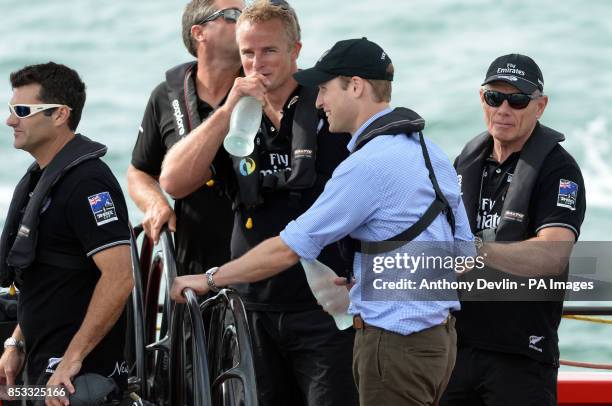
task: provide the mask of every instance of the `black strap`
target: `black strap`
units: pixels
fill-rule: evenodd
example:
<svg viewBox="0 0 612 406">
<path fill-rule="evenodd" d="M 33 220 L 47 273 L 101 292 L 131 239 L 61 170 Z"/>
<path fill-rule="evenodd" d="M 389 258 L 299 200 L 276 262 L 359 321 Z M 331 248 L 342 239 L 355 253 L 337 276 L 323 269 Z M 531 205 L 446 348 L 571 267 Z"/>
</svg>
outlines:
<svg viewBox="0 0 612 406">
<path fill-rule="evenodd" d="M 404 245 L 408 242 L 411 241 L 424 231 L 446 207 L 444 203 L 436 199 L 432 203 L 421 218 L 409 228 L 403 232 L 391 238 L 384 241 L 372 242 L 361 241 L 361 248 L 358 243 L 355 245 L 356 251 L 365 254 L 377 254 L 392 251 Z"/>
<path fill-rule="evenodd" d="M 107 149 L 104 145 L 90 140 L 80 134 L 76 134 L 53 158 L 42 173 L 40 179 L 36 185 L 27 204 L 16 236 L 11 248 L 6 257 L 2 259 L 1 269 L 6 266 L 23 271 L 28 268 L 36 260 L 38 229 L 41 210 L 55 186 L 65 174 L 83 162 L 99 158 L 105 154 Z M 3 283 L 8 281 L 3 279 Z"/>
<path fill-rule="evenodd" d="M 405 231 L 384 241 L 372 242 L 361 241 L 361 244 L 355 243 L 345 245 L 345 249 L 354 247 L 355 251 L 367 254 L 378 254 L 391 251 L 396 249 L 411 241 L 423 232 L 435 219 L 441 212 L 444 212 L 453 234 L 455 234 L 455 220 L 453 212 L 446 198 L 442 192 L 439 186 L 424 139 L 422 132 L 419 132 L 419 141 L 427 170 L 428 168 L 429 177 L 434 189 L 436 197 L 421 218 Z"/>
<path fill-rule="evenodd" d="M 445 213 L 453 234 L 455 234 L 455 220 L 453 212 L 451 207 L 448 202 L 448 201 L 442 192 L 437 181 L 424 139 L 422 132 L 419 132 L 419 140 L 421 147 L 425 163 L 429 173 L 429 177 L 434 189 L 436 195 L 436 199 L 440 201 L 444 206 Z"/>
</svg>

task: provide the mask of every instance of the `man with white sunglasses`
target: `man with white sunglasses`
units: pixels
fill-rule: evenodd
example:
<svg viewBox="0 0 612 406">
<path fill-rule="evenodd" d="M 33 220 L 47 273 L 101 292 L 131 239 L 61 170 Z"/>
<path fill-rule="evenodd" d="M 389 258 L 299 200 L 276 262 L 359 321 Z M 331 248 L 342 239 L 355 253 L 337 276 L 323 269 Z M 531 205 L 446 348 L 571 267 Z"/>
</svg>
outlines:
<svg viewBox="0 0 612 406">
<path fill-rule="evenodd" d="M 0 284 L 5 287 L 13 284 L 19 289 L 18 324 L 11 337 L 4 342 L 4 352 L 0 360 L 0 384 L 13 385 L 25 362 L 26 382 L 32 385 L 65 386 L 71 394 L 74 390 L 72 379 L 80 373 L 94 373 L 113 378 L 120 388 L 126 386 L 128 370 L 123 353 L 126 323 L 124 309 L 133 284 L 129 246 L 130 242 L 127 209 L 119 184 L 108 167 L 100 159 L 106 152 L 106 147 L 75 132 L 80 120 L 85 98 L 85 86 L 75 71 L 63 65 L 50 63 L 27 66 L 11 74 L 10 79 L 13 90 L 6 124 L 13 129 L 14 146 L 29 153 L 35 160 L 15 189 L 0 241 Z M 60 398 L 47 399 L 47 405 L 60 405 Z"/>
</svg>

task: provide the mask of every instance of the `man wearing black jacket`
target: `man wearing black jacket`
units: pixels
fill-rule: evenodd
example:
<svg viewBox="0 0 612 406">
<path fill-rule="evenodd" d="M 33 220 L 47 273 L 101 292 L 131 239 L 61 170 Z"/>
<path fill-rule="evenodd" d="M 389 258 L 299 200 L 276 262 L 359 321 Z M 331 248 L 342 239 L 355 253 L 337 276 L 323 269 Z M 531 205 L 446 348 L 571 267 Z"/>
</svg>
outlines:
<svg viewBox="0 0 612 406">
<path fill-rule="evenodd" d="M 537 277 L 566 277 L 567 261 L 573 244 L 578 238 L 586 207 L 584 181 L 576 160 L 558 143 L 564 140 L 564 135 L 539 123 L 549 99 L 543 94 L 544 82 L 540 68 L 531 58 L 518 54 L 500 56 L 490 65 L 480 92 L 487 131 L 469 142 L 455 162 L 466 209 L 472 230 L 477 237 L 477 246 L 487 265 L 504 277 L 530 278 Z M 441 405 L 514 405 L 555 406 L 559 353 L 557 331 L 562 316 L 562 298 L 536 297 L 536 301 L 503 301 L 503 293 L 497 292 L 493 302 L 462 301 L 462 309 L 457 314 L 458 353 L 455 368 Z"/>
<path fill-rule="evenodd" d="M 85 86 L 75 71 L 63 65 L 51 63 L 32 65 L 10 74 L 13 93 L 9 106 L 11 112 L 5 123 L 13 129 L 15 148 L 26 151 L 36 159 L 15 189 L 0 242 L 0 284 L 5 287 L 13 283 L 19 288 L 18 324 L 11 337 L 5 341 L 3 354 L 0 360 L 0 384 L 13 385 L 25 362 L 26 382 L 31 385 L 63 385 L 73 393 L 72 379 L 81 373 L 96 373 L 112 378 L 123 389 L 127 384 L 128 368 L 123 356 L 126 324 L 124 309 L 133 284 L 129 246 L 130 242 L 127 209 L 120 186 L 110 170 L 99 158 L 106 153 L 106 147 L 75 132 L 80 120 L 85 98 Z M 60 405 L 58 399 L 49 399 L 47 405 Z"/>
<path fill-rule="evenodd" d="M 202 182 L 190 193 L 175 201 L 174 211 L 159 187 L 158 179 L 165 153 L 178 141 L 186 137 L 223 103 L 234 80 L 240 73 L 240 61 L 235 40 L 235 23 L 244 5 L 243 0 L 192 0 L 185 7 L 182 24 L 182 35 L 186 48 L 197 60 L 176 66 L 166 72 L 166 79 L 153 90 L 146 108 L 128 171 L 128 190 L 131 197 L 144 213 L 143 226 L 147 235 L 157 242 L 161 228 L 165 223 L 175 232 L 177 265 L 179 274 L 197 273 L 229 258 L 229 247 L 232 223 L 231 203 L 224 195 L 223 185 L 213 176 L 208 183 Z M 210 166 L 219 176 L 231 166 L 225 154 L 212 159 Z"/>
<path fill-rule="evenodd" d="M 229 117 L 240 97 L 248 94 L 262 101 L 264 112 L 253 152 L 248 157 L 232 157 L 233 171 L 226 179 L 236 209 L 232 241 L 232 257 L 239 257 L 263 240 L 278 235 L 288 222 L 298 217 L 316 200 L 335 168 L 347 155 L 348 134 L 330 134 L 327 123 L 315 108 L 316 90 L 299 86 L 292 76 L 297 70 L 297 59 L 301 47 L 299 26 L 294 10 L 284 2 L 262 0 L 246 8 L 238 21 L 237 36 L 245 77 L 237 79 L 224 104 L 193 134 L 175 145 L 166 157 L 160 178 L 161 185 L 170 194 L 179 198 L 189 193 L 212 176 L 210 164 L 214 156 L 224 152 L 222 144 L 229 127 Z M 354 332 L 350 330 L 339 331 L 330 316 L 317 304 L 307 285 L 303 269 L 298 265 L 283 273 L 259 282 L 235 286 L 245 303 L 252 337 L 258 388 L 261 403 L 267 405 L 357 405 L 356 389 L 351 375 L 351 361 Z M 340 274 L 351 266 L 341 259 L 337 246 L 325 247 L 319 259 Z M 217 268 L 211 268 L 208 273 L 213 275 Z"/>
</svg>

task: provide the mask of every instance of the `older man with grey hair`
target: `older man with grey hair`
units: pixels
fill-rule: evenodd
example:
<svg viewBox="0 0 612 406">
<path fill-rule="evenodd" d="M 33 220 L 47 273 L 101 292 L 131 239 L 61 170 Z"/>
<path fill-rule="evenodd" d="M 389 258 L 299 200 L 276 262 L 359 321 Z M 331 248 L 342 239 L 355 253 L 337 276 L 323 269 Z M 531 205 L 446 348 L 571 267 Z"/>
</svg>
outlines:
<svg viewBox="0 0 612 406">
<path fill-rule="evenodd" d="M 544 93 L 544 79 L 539 66 L 528 55 L 510 54 L 495 59 L 488 70 L 479 94 L 487 130 L 469 142 L 455 162 L 462 189 L 463 198 L 472 230 L 478 237 L 479 254 L 486 259 L 486 265 L 500 272 L 519 277 L 566 277 L 566 262 L 559 260 L 568 257 L 572 245 L 578 238 L 586 207 L 584 183 L 580 169 L 574 159 L 559 143 L 564 140 L 564 135 L 539 123 L 549 99 Z M 462 301 L 462 311 L 457 313 L 458 354 L 455 369 L 441 405 L 556 405 L 556 383 L 559 355 L 557 331 L 560 321 L 563 304 L 561 300 L 500 302 L 498 291 L 494 302 Z"/>
</svg>

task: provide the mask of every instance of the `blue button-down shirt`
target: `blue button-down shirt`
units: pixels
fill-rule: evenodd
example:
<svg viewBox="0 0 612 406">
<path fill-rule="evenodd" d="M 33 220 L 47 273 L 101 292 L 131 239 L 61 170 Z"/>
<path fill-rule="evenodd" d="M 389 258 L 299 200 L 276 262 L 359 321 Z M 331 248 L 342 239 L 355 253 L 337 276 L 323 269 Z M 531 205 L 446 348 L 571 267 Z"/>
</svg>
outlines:
<svg viewBox="0 0 612 406">
<path fill-rule="evenodd" d="M 436 196 L 428 175 L 417 134 L 409 135 L 385 135 L 374 138 L 362 148 L 352 154 L 337 167 L 323 192 L 311 207 L 297 219 L 289 223 L 279 236 L 299 256 L 309 260 L 317 258 L 322 248 L 348 235 L 361 241 L 382 241 L 395 236 L 409 228 L 423 215 Z M 459 309 L 459 301 L 367 301 L 361 299 L 361 254 L 357 252 L 353 265 L 357 284 L 351 289 L 349 313 L 360 315 L 367 323 L 405 335 L 443 323 L 450 309 Z M 457 240 L 472 241 L 473 237 L 462 201 L 455 171 L 448 158 L 437 146 L 427 141 L 427 147 L 440 188 L 452 207 L 456 222 L 456 229 L 454 237 L 444 214 L 440 214 L 414 241 L 450 241 Z M 366 121 L 353 135 L 347 147 L 352 151 L 357 138 L 370 123 L 392 110 L 386 108 Z"/>
</svg>

